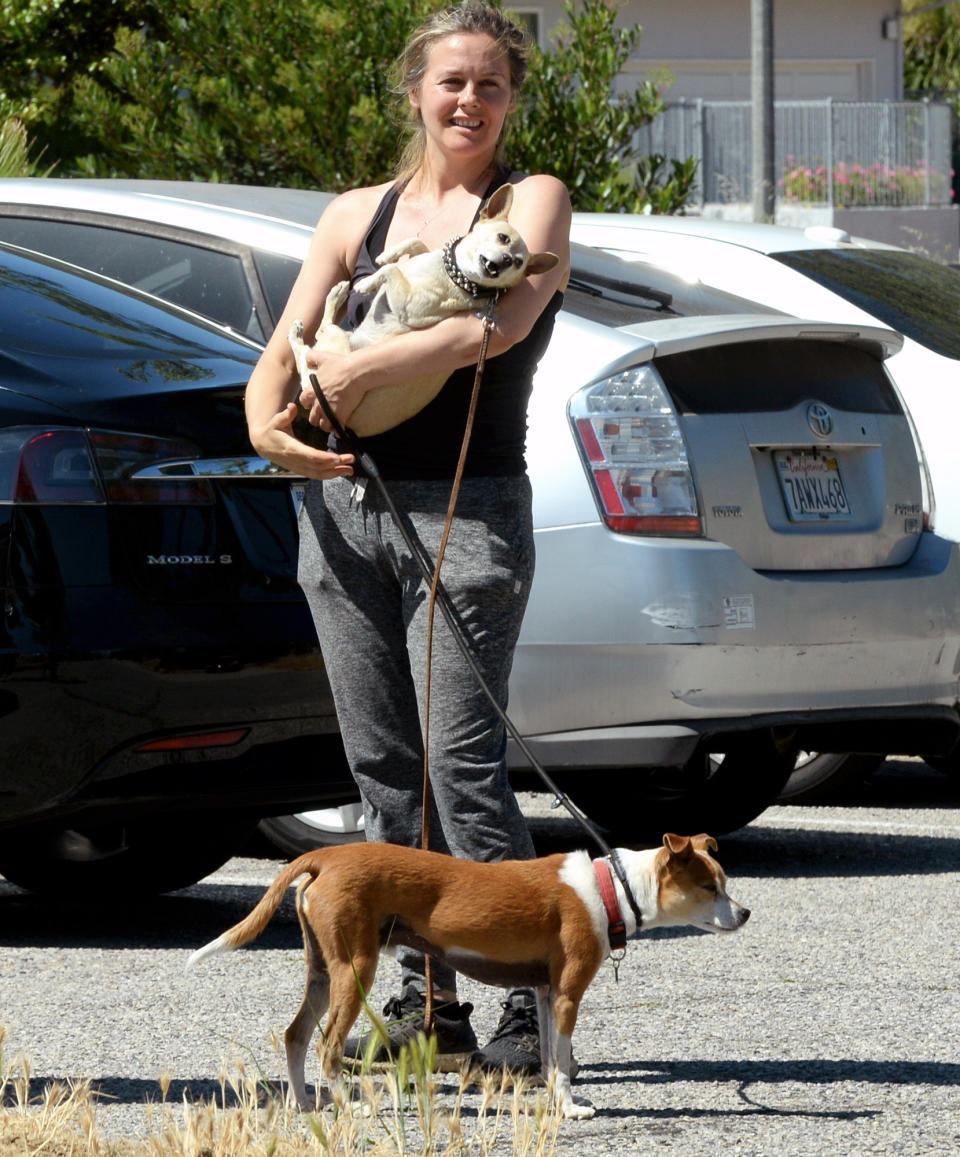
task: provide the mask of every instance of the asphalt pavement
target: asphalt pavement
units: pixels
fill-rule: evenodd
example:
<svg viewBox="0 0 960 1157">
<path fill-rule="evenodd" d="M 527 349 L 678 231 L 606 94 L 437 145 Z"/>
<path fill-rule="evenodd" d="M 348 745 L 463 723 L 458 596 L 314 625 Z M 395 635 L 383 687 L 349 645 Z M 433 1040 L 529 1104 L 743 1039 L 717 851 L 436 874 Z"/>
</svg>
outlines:
<svg viewBox="0 0 960 1157">
<path fill-rule="evenodd" d="M 916 762 L 890 761 L 848 805 L 831 807 L 776 807 L 719 844 L 732 895 L 754 912 L 744 930 L 726 937 L 681 931 L 647 933 L 631 942 L 618 975 L 606 964 L 585 998 L 573 1043 L 581 1070 L 574 1090 L 599 1108 L 593 1121 L 563 1123 L 556 1152 L 577 1157 L 610 1152 L 767 1155 L 954 1154 L 960 1151 L 960 974 L 960 787 Z M 0 1024 L 5 1025 L 4 1060 L 29 1056 L 35 1096 L 48 1082 L 69 1077 L 94 1077 L 102 1099 L 98 1123 L 107 1135 L 135 1135 L 145 1127 L 145 1102 L 160 1099 L 160 1075 L 170 1078 L 169 1100 L 206 1098 L 220 1091 L 219 1073 L 237 1057 L 279 1080 L 284 1065 L 270 1039 L 290 1021 L 303 991 L 299 928 L 288 900 L 257 946 L 211 960 L 185 976 L 186 956 L 248 911 L 281 863 L 255 854 L 231 861 L 223 870 L 184 892 L 105 913 L 42 902 L 0 881 Z M 541 852 L 581 846 L 573 821 L 527 796 L 532 827 Z M 461 996 L 475 1003 L 474 1026 L 483 1040 L 499 1016 L 497 991 L 466 983 Z M 373 1000 L 378 1005 L 390 994 L 396 969 L 384 959 Z"/>
</svg>

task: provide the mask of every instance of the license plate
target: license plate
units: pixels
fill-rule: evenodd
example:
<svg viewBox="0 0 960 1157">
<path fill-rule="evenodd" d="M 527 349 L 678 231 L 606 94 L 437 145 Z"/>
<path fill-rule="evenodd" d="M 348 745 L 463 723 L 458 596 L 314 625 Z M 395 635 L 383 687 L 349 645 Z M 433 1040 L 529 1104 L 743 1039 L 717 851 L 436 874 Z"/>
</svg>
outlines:
<svg viewBox="0 0 960 1157">
<path fill-rule="evenodd" d="M 305 482 L 290 483 L 290 490 L 296 517 L 298 518 L 303 505 L 305 492 Z"/>
<path fill-rule="evenodd" d="M 775 463 L 789 518 L 793 521 L 829 521 L 850 519 L 852 515 L 836 456 L 816 450 L 775 451 Z"/>
</svg>

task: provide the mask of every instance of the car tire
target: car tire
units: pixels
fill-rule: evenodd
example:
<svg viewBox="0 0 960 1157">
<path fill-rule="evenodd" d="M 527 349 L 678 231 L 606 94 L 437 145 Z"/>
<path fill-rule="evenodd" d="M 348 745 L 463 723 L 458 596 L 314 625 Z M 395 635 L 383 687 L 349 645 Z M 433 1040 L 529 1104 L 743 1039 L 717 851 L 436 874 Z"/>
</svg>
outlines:
<svg viewBox="0 0 960 1157">
<path fill-rule="evenodd" d="M 269 843 L 284 855 L 293 857 L 320 847 L 360 842 L 364 840 L 362 808 L 359 799 L 339 806 L 291 815 L 268 818 L 260 821 L 259 830 Z"/>
<path fill-rule="evenodd" d="M 567 789 L 572 799 L 616 840 L 623 840 L 631 844 L 658 844 L 666 832 L 689 835 L 705 832 L 715 836 L 739 829 L 758 817 L 776 798 L 794 767 L 794 751 L 781 747 L 770 733 L 746 738 L 735 750 L 721 756 L 705 751 L 694 756 L 683 768 L 636 769 L 590 775 L 591 788 L 585 789 L 579 779 L 567 779 Z"/>
<path fill-rule="evenodd" d="M 73 828 L 18 830 L 4 833 L 0 842 L 0 873 L 11 882 L 31 892 L 50 895 L 88 905 L 174 891 L 192 885 L 220 867 L 240 851 L 255 828 L 255 820 L 214 814 L 171 814 L 123 823 L 85 824 L 79 820 Z"/>
<path fill-rule="evenodd" d="M 956 745 L 946 756 L 927 756 L 923 759 L 930 767 L 960 783 L 960 745 Z"/>
<path fill-rule="evenodd" d="M 777 799 L 779 804 L 821 804 L 831 802 L 841 798 L 882 765 L 886 757 L 881 755 L 826 753 L 800 751 L 797 755 L 795 765 Z"/>
</svg>

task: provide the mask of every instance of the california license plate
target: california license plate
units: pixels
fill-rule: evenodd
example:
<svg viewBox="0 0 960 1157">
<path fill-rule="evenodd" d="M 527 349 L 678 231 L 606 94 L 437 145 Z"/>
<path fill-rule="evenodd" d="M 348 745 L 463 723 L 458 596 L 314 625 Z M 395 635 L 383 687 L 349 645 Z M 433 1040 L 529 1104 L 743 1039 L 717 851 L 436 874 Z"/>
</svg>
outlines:
<svg viewBox="0 0 960 1157">
<path fill-rule="evenodd" d="M 847 498 L 837 456 L 818 450 L 775 451 L 774 457 L 778 477 L 789 517 L 792 521 L 830 521 L 851 519 L 852 513 Z"/>
</svg>

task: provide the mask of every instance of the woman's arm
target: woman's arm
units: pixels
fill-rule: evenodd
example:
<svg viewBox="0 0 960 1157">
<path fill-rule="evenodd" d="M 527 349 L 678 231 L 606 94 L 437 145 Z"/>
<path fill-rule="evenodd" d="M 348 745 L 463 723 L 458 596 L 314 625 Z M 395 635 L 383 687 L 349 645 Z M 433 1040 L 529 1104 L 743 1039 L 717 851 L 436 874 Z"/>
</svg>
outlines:
<svg viewBox="0 0 960 1157">
<path fill-rule="evenodd" d="M 307 354 L 308 362 L 316 366 L 318 379 L 327 399 L 340 421 L 345 424 L 368 390 L 408 382 L 427 375 L 451 373 L 478 360 L 483 330 L 482 322 L 472 313 L 461 313 L 425 329 L 411 331 L 345 355 L 321 352 Z M 558 254 L 558 264 L 549 272 L 528 278 L 508 291 L 498 303 L 487 355 L 499 355 L 527 336 L 557 289 L 563 289 L 569 276 L 570 201 L 565 186 L 553 177 L 539 176 L 522 179 L 516 186 L 510 220 L 524 238 L 531 252 L 550 251 Z M 311 407 L 310 422 L 325 429 L 329 426 L 309 390 L 300 397 L 303 404 Z"/>
<path fill-rule="evenodd" d="M 306 334 L 313 334 L 320 322 L 327 293 L 338 282 L 347 277 L 355 262 L 365 227 L 386 187 L 350 191 L 335 199 L 324 212 L 314 232 L 309 251 L 293 287 L 283 313 L 250 378 L 245 395 L 245 407 L 250 440 L 257 452 L 272 462 L 311 478 L 326 478 L 352 474 L 353 456 L 328 453 L 303 444 L 292 432 L 297 410 L 294 400 L 300 386 L 296 365 L 287 337 L 293 320 L 302 318 Z"/>
</svg>

